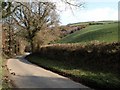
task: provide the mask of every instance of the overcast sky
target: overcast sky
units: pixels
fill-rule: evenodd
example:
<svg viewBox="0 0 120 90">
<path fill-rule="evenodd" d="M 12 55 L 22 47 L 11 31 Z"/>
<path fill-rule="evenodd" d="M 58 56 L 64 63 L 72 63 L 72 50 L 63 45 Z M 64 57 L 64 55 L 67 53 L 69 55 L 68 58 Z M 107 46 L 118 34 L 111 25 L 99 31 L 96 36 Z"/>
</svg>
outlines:
<svg viewBox="0 0 120 90">
<path fill-rule="evenodd" d="M 85 4 L 84 3 L 84 8 L 77 9 L 73 9 L 73 13 L 70 9 L 66 8 L 68 9 L 65 9 L 65 5 L 60 3 L 59 2 L 58 8 L 62 10 L 62 12 L 60 12 L 60 20 L 62 25 L 67 25 L 65 24 L 80 22 L 90 21 L 94 21 L 109 20 L 118 20 L 118 1 L 120 0 L 84 0 Z"/>
</svg>

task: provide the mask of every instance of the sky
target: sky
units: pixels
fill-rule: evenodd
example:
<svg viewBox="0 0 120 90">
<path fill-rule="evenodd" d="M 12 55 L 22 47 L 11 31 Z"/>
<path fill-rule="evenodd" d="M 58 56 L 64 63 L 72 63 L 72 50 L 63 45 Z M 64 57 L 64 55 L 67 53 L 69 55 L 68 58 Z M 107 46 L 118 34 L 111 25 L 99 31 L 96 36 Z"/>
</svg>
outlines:
<svg viewBox="0 0 120 90">
<path fill-rule="evenodd" d="M 77 1 L 77 2 L 81 2 L 85 3 L 84 6 L 85 7 L 78 8 L 72 7 L 72 11 L 69 6 L 65 5 L 62 1 L 61 3 L 62 0 L 38 0 L 36 1 L 45 2 L 50 1 L 55 2 L 57 6 L 57 10 L 60 18 L 60 24 L 62 25 L 66 25 L 72 23 L 82 22 L 91 21 L 95 21 L 110 20 L 118 20 L 118 3 L 120 0 L 67 0 L 68 1 L 72 3 L 75 3 Z M 18 1 L 31 1 L 29 0 L 15 0 Z M 33 0 L 35 1 L 37 0 Z M 120 5 L 119 6 L 120 8 Z"/>
<path fill-rule="evenodd" d="M 60 21 L 61 23 L 59 24 L 64 25 L 71 23 L 83 22 L 90 21 L 95 21 L 110 20 L 118 20 L 118 4 L 119 0 L 85 0 L 82 2 L 86 3 L 84 5 L 84 7 L 80 8 L 73 8 L 72 10 L 68 8 L 70 7 L 64 8 L 67 7 L 63 4 L 59 3 L 58 8 L 62 10 L 63 11 L 59 12 L 60 16 Z"/>
</svg>

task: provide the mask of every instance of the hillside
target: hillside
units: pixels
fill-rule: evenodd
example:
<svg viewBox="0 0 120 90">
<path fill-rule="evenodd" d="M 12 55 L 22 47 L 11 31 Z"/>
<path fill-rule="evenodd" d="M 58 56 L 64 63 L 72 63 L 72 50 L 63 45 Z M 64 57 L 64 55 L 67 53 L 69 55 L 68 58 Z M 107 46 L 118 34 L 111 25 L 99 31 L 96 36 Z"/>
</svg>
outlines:
<svg viewBox="0 0 120 90">
<path fill-rule="evenodd" d="M 83 43 L 88 43 L 95 40 L 102 42 L 111 42 L 118 41 L 118 24 L 116 23 L 103 23 L 105 24 L 97 25 L 90 25 L 83 29 L 79 31 L 77 31 L 74 33 L 70 34 L 63 38 L 59 41 L 57 42 L 60 43 L 80 43 L 78 42 Z"/>
</svg>

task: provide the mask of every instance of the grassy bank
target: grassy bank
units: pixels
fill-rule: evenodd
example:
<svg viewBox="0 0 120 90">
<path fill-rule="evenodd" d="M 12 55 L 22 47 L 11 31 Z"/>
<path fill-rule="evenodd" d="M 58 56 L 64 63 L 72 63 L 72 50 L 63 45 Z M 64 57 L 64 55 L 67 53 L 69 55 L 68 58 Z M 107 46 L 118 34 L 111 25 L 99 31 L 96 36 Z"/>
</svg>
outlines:
<svg viewBox="0 0 120 90">
<path fill-rule="evenodd" d="M 120 76 L 119 78 L 120 72 L 119 73 L 120 67 L 120 62 L 118 56 L 119 56 L 120 48 L 120 43 L 114 43 L 108 44 L 102 43 L 104 44 L 99 43 L 101 44 L 94 44 L 83 46 L 85 45 L 76 45 L 71 44 L 63 45 L 57 45 L 41 47 L 39 51 L 39 52 L 34 53 L 26 57 L 29 61 L 45 68 L 63 75 L 68 77 L 74 80 L 92 88 L 98 89 L 101 88 L 120 88 Z"/>
<path fill-rule="evenodd" d="M 96 71 L 88 70 L 89 68 L 86 67 L 86 69 L 83 69 L 83 67 L 79 68 L 73 65 L 70 65 L 66 62 L 61 62 L 56 60 L 56 61 L 48 59 L 43 58 L 39 58 L 41 57 L 34 55 L 32 55 L 27 58 L 30 62 L 31 62 L 36 64 L 44 68 L 55 72 L 70 78 L 74 80 L 83 84 L 92 88 L 98 89 L 99 87 L 99 89 L 102 88 L 120 88 L 120 79 L 118 74 L 113 73 L 97 72 L 97 67 L 95 67 L 96 69 Z"/>
</svg>

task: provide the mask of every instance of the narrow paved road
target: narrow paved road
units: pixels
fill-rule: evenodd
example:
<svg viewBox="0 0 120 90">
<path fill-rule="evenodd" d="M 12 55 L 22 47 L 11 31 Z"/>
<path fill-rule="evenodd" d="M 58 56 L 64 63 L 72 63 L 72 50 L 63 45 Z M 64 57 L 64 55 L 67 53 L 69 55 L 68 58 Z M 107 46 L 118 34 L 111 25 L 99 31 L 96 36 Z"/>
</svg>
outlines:
<svg viewBox="0 0 120 90">
<path fill-rule="evenodd" d="M 59 75 L 50 71 L 46 70 L 31 63 L 26 60 L 22 57 L 18 57 L 15 59 L 9 59 L 7 63 L 7 67 L 9 68 L 10 73 L 15 72 L 15 75 L 12 75 L 11 73 L 11 78 L 16 86 L 19 88 L 78 88 L 76 89 L 81 88 L 87 88 L 86 86 L 82 85 L 71 80 L 65 77 Z"/>
</svg>

